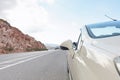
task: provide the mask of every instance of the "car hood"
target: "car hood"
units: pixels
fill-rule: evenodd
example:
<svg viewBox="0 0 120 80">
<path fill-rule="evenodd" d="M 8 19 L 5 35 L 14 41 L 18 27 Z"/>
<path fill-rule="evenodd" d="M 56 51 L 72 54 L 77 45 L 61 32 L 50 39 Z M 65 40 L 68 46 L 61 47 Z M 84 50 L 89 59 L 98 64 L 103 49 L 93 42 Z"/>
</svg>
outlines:
<svg viewBox="0 0 120 80">
<path fill-rule="evenodd" d="M 116 36 L 114 37 L 102 38 L 96 39 L 98 40 L 93 40 L 92 44 L 97 47 L 109 52 L 109 53 L 113 53 L 111 54 L 115 56 L 120 56 L 120 41 L 119 43 L 120 39 L 120 36 Z"/>
</svg>

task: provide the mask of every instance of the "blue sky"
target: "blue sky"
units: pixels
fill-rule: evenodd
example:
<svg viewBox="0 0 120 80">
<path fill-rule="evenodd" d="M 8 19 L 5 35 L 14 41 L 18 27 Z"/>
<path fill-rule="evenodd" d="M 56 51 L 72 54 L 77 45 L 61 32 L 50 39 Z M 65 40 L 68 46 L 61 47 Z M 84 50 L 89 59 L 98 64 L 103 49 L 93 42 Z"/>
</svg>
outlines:
<svg viewBox="0 0 120 80">
<path fill-rule="evenodd" d="M 120 1 L 118 0 L 59 0 L 55 1 L 57 2 L 56 4 L 49 8 L 47 8 L 48 10 L 49 11 L 55 15 L 57 16 L 54 16 L 55 18 L 56 19 L 69 21 L 74 20 L 80 22 L 80 21 L 86 23 L 96 22 L 108 20 L 104 15 L 106 14 L 112 17 L 119 18 L 119 7 L 120 7 L 119 5 Z"/>
<path fill-rule="evenodd" d="M 36 38 L 35 39 L 40 41 L 44 43 L 52 43 L 59 44 L 66 40 L 71 39 L 72 41 L 76 41 L 78 37 L 80 27 L 84 25 L 85 24 L 89 24 L 98 22 L 111 21 L 103 15 L 107 14 L 109 16 L 119 20 L 120 18 L 120 9 L 119 11 L 120 5 L 120 0 L 1 0 L 0 7 L 0 18 L 2 18 L 6 20 L 12 25 L 18 28 L 23 32 L 32 36 Z"/>
</svg>

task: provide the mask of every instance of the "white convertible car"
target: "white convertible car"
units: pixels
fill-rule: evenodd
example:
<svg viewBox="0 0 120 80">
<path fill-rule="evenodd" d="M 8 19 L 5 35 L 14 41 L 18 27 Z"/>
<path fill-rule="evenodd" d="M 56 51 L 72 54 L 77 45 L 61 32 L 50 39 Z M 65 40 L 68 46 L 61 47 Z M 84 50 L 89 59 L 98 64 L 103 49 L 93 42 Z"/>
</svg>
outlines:
<svg viewBox="0 0 120 80">
<path fill-rule="evenodd" d="M 62 49 L 68 50 L 67 61 L 68 59 L 68 69 L 70 80 L 120 80 L 120 21 L 112 21 L 108 22 L 94 24 L 86 25 L 82 28 L 80 30 L 80 35 L 77 42 L 73 42 L 69 40 L 62 43 L 61 46 Z"/>
</svg>

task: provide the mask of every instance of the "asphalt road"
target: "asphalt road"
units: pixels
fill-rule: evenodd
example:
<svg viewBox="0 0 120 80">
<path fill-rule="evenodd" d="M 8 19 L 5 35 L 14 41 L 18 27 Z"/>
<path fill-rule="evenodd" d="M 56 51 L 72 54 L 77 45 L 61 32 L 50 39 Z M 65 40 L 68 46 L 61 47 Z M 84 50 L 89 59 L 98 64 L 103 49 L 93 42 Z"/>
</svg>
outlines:
<svg viewBox="0 0 120 80">
<path fill-rule="evenodd" d="M 1 55 L 0 56 L 0 80 L 68 80 L 67 68 L 66 53 L 65 51 L 59 50 L 55 50 L 51 51 L 35 52 L 25 53 L 13 54 Z"/>
</svg>

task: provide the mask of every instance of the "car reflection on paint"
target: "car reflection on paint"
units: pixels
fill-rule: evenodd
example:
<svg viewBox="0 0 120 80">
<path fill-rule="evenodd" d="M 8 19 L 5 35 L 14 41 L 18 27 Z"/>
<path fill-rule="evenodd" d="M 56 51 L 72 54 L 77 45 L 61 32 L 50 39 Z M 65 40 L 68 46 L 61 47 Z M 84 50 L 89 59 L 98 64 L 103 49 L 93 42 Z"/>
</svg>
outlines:
<svg viewBox="0 0 120 80">
<path fill-rule="evenodd" d="M 86 25 L 80 29 L 80 35 L 77 42 L 74 42 L 74 43 L 70 40 L 66 41 L 61 44 L 62 49 L 68 49 L 68 53 L 67 57 L 68 63 L 68 69 L 70 80 L 120 80 L 120 21 L 110 21 L 108 22 L 98 23 L 94 24 Z"/>
</svg>

